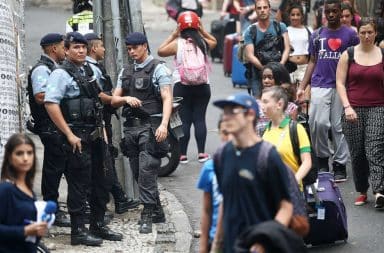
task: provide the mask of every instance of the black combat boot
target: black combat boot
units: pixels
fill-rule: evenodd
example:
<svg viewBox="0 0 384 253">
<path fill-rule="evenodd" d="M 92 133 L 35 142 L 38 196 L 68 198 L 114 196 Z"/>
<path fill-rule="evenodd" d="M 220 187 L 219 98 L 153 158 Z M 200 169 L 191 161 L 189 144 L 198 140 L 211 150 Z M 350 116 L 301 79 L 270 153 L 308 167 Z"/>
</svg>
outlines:
<svg viewBox="0 0 384 253">
<path fill-rule="evenodd" d="M 85 224 L 90 224 L 90 219 L 91 213 L 90 206 L 88 202 L 86 202 L 86 207 L 84 221 Z M 104 224 L 107 225 L 111 222 L 114 217 L 113 213 L 111 211 L 107 210 L 105 213 L 104 218 Z"/>
<path fill-rule="evenodd" d="M 55 215 L 55 220 L 53 225 L 60 227 L 71 227 L 71 224 L 70 219 L 67 214 L 62 210 L 59 209 L 57 213 Z"/>
<path fill-rule="evenodd" d="M 111 190 L 111 194 L 113 195 L 115 206 L 115 211 L 117 214 L 121 214 L 128 211 L 128 210 L 136 207 L 140 204 L 140 200 L 130 199 L 128 198 L 122 188 L 120 184 L 116 183 L 118 184 L 114 184 Z"/>
<path fill-rule="evenodd" d="M 164 223 L 166 220 L 163 208 L 161 204 L 159 196 L 157 196 L 155 209 L 154 209 L 152 217 L 152 222 L 155 223 Z"/>
<path fill-rule="evenodd" d="M 318 170 L 320 172 L 329 172 L 329 157 L 317 157 L 317 162 L 319 167 Z"/>
<path fill-rule="evenodd" d="M 152 233 L 152 217 L 155 206 L 154 204 L 144 204 L 144 208 L 141 214 L 141 222 L 139 230 L 139 233 L 145 233 L 143 234 Z"/>
<path fill-rule="evenodd" d="M 103 239 L 111 241 L 121 241 L 123 237 L 124 236 L 120 233 L 115 232 L 105 225 L 103 221 L 99 222 L 92 222 L 90 225 L 90 232 L 94 235 Z"/>
<path fill-rule="evenodd" d="M 86 229 L 84 225 L 83 220 L 81 217 L 72 215 L 71 218 L 71 245 L 80 245 L 80 244 L 88 246 L 99 246 L 101 245 L 103 241 L 101 238 L 94 236 Z"/>
<path fill-rule="evenodd" d="M 157 197 L 156 201 L 156 205 L 153 211 L 152 216 L 152 223 L 162 223 L 166 222 L 166 220 L 163 208 L 162 209 L 161 203 L 159 197 Z M 142 221 L 141 218 L 138 222 L 139 226 L 142 222 Z"/>
<path fill-rule="evenodd" d="M 333 167 L 335 182 L 345 182 L 347 179 L 346 169 L 346 165 L 344 165 L 334 161 L 333 163 Z"/>
</svg>

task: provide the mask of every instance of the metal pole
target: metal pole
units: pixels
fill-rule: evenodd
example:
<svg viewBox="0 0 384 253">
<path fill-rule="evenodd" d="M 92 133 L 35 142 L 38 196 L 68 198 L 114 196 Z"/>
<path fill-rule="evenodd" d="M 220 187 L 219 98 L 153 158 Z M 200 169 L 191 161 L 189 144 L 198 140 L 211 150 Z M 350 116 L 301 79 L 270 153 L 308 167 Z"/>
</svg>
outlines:
<svg viewBox="0 0 384 253">
<path fill-rule="evenodd" d="M 93 5 L 93 20 L 94 20 L 93 24 L 94 32 L 100 36 L 102 33 L 103 35 L 103 19 L 102 14 L 103 10 L 102 1 L 100 0 L 94 0 Z"/>
<path fill-rule="evenodd" d="M 141 5 L 141 1 L 139 0 L 126 0 L 126 1 L 128 8 L 127 14 L 131 22 L 131 30 L 129 31 L 136 32 L 143 32 L 142 10 Z"/>
</svg>

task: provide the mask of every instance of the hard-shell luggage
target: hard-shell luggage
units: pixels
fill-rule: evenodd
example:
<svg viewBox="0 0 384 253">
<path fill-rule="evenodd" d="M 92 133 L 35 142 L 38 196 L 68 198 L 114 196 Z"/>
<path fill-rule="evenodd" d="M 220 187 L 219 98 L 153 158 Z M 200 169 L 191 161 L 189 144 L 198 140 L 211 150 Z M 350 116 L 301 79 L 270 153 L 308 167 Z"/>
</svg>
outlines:
<svg viewBox="0 0 384 253">
<path fill-rule="evenodd" d="M 231 75 L 232 71 L 232 60 L 233 46 L 238 43 L 238 37 L 237 33 L 232 33 L 234 34 L 229 34 L 225 36 L 224 42 L 223 61 L 223 65 L 224 75 L 228 77 Z"/>
<path fill-rule="evenodd" d="M 306 187 L 305 192 L 308 205 L 308 213 L 310 225 L 310 233 L 304 238 L 305 244 L 317 245 L 334 243 L 338 241 L 346 241 L 348 237 L 347 218 L 346 210 L 342 198 L 340 191 L 334 180 L 333 174 L 329 172 L 319 172 L 318 177 L 318 185 L 316 190 L 315 187 L 310 187 L 312 188 L 311 192 L 307 191 L 309 187 Z"/>
<path fill-rule="evenodd" d="M 216 38 L 217 42 L 217 44 L 215 48 L 210 51 L 212 62 L 216 59 L 222 60 L 223 56 L 224 41 L 224 37 L 228 34 L 234 33 L 236 30 L 236 24 L 234 19 L 226 19 L 222 20 L 215 20 L 211 22 L 211 34 Z"/>
<path fill-rule="evenodd" d="M 244 65 L 239 60 L 237 56 L 239 45 L 237 44 L 233 47 L 232 60 L 232 75 L 231 75 L 233 87 L 238 86 L 247 86 L 247 80 L 245 76 L 245 73 L 246 69 Z"/>
</svg>

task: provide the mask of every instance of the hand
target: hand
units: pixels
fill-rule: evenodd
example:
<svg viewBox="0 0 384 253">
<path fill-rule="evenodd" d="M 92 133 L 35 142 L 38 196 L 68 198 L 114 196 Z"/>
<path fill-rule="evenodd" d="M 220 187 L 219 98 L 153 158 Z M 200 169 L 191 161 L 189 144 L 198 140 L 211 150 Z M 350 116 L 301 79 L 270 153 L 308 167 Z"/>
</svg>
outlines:
<svg viewBox="0 0 384 253">
<path fill-rule="evenodd" d="M 72 147 L 73 151 L 74 154 L 77 148 L 78 151 L 79 149 L 79 153 L 82 153 L 82 150 L 81 139 L 72 133 L 67 136 L 67 139 L 69 143 Z"/>
<path fill-rule="evenodd" d="M 172 38 L 176 38 L 179 37 L 180 33 L 180 29 L 178 24 L 176 28 L 172 33 L 171 36 Z"/>
<path fill-rule="evenodd" d="M 223 10 L 220 14 L 220 19 L 223 20 L 224 18 L 228 13 L 224 11 Z"/>
<path fill-rule="evenodd" d="M 216 241 L 216 238 L 212 243 L 211 249 L 210 253 L 222 253 L 223 251 L 223 244 L 219 242 Z"/>
<path fill-rule="evenodd" d="M 352 122 L 357 122 L 357 118 L 358 118 L 356 113 L 352 107 L 351 106 L 347 106 L 349 107 L 345 108 L 345 117 L 347 121 Z"/>
<path fill-rule="evenodd" d="M 257 243 L 255 243 L 255 245 L 254 243 L 250 249 L 250 252 L 253 253 L 265 253 L 265 249 L 264 248 L 261 244 Z"/>
<path fill-rule="evenodd" d="M 47 232 L 48 227 L 47 226 L 47 222 L 36 222 L 25 226 L 24 229 L 24 235 L 27 236 L 37 236 L 41 237 L 45 235 Z"/>
<path fill-rule="evenodd" d="M 142 106 L 142 101 L 136 98 L 137 97 L 132 97 L 128 96 L 126 99 L 126 103 L 130 106 L 134 108 L 138 108 L 138 107 Z"/>
<path fill-rule="evenodd" d="M 297 94 L 296 100 L 300 102 L 303 102 L 304 100 L 304 90 L 299 88 L 298 90 L 297 88 L 296 96 Z"/>
<path fill-rule="evenodd" d="M 156 129 L 155 135 L 156 139 L 157 142 L 161 142 L 165 140 L 167 137 L 168 133 L 167 126 L 166 126 L 162 124 Z"/>
</svg>

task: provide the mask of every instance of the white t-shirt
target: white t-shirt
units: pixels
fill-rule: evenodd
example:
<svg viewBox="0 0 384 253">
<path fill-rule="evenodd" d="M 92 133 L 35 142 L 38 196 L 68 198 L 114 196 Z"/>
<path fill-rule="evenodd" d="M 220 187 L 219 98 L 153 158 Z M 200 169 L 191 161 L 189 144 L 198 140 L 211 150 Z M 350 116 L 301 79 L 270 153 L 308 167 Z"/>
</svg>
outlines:
<svg viewBox="0 0 384 253">
<path fill-rule="evenodd" d="M 299 28 L 297 28 L 290 26 L 287 27 L 290 44 L 293 48 L 294 50 L 290 55 L 290 56 L 299 55 L 307 55 L 309 54 L 308 50 L 309 44 L 310 35 L 309 35 L 307 30 L 305 27 Z M 312 28 L 308 27 L 311 33 L 313 32 Z"/>
</svg>

